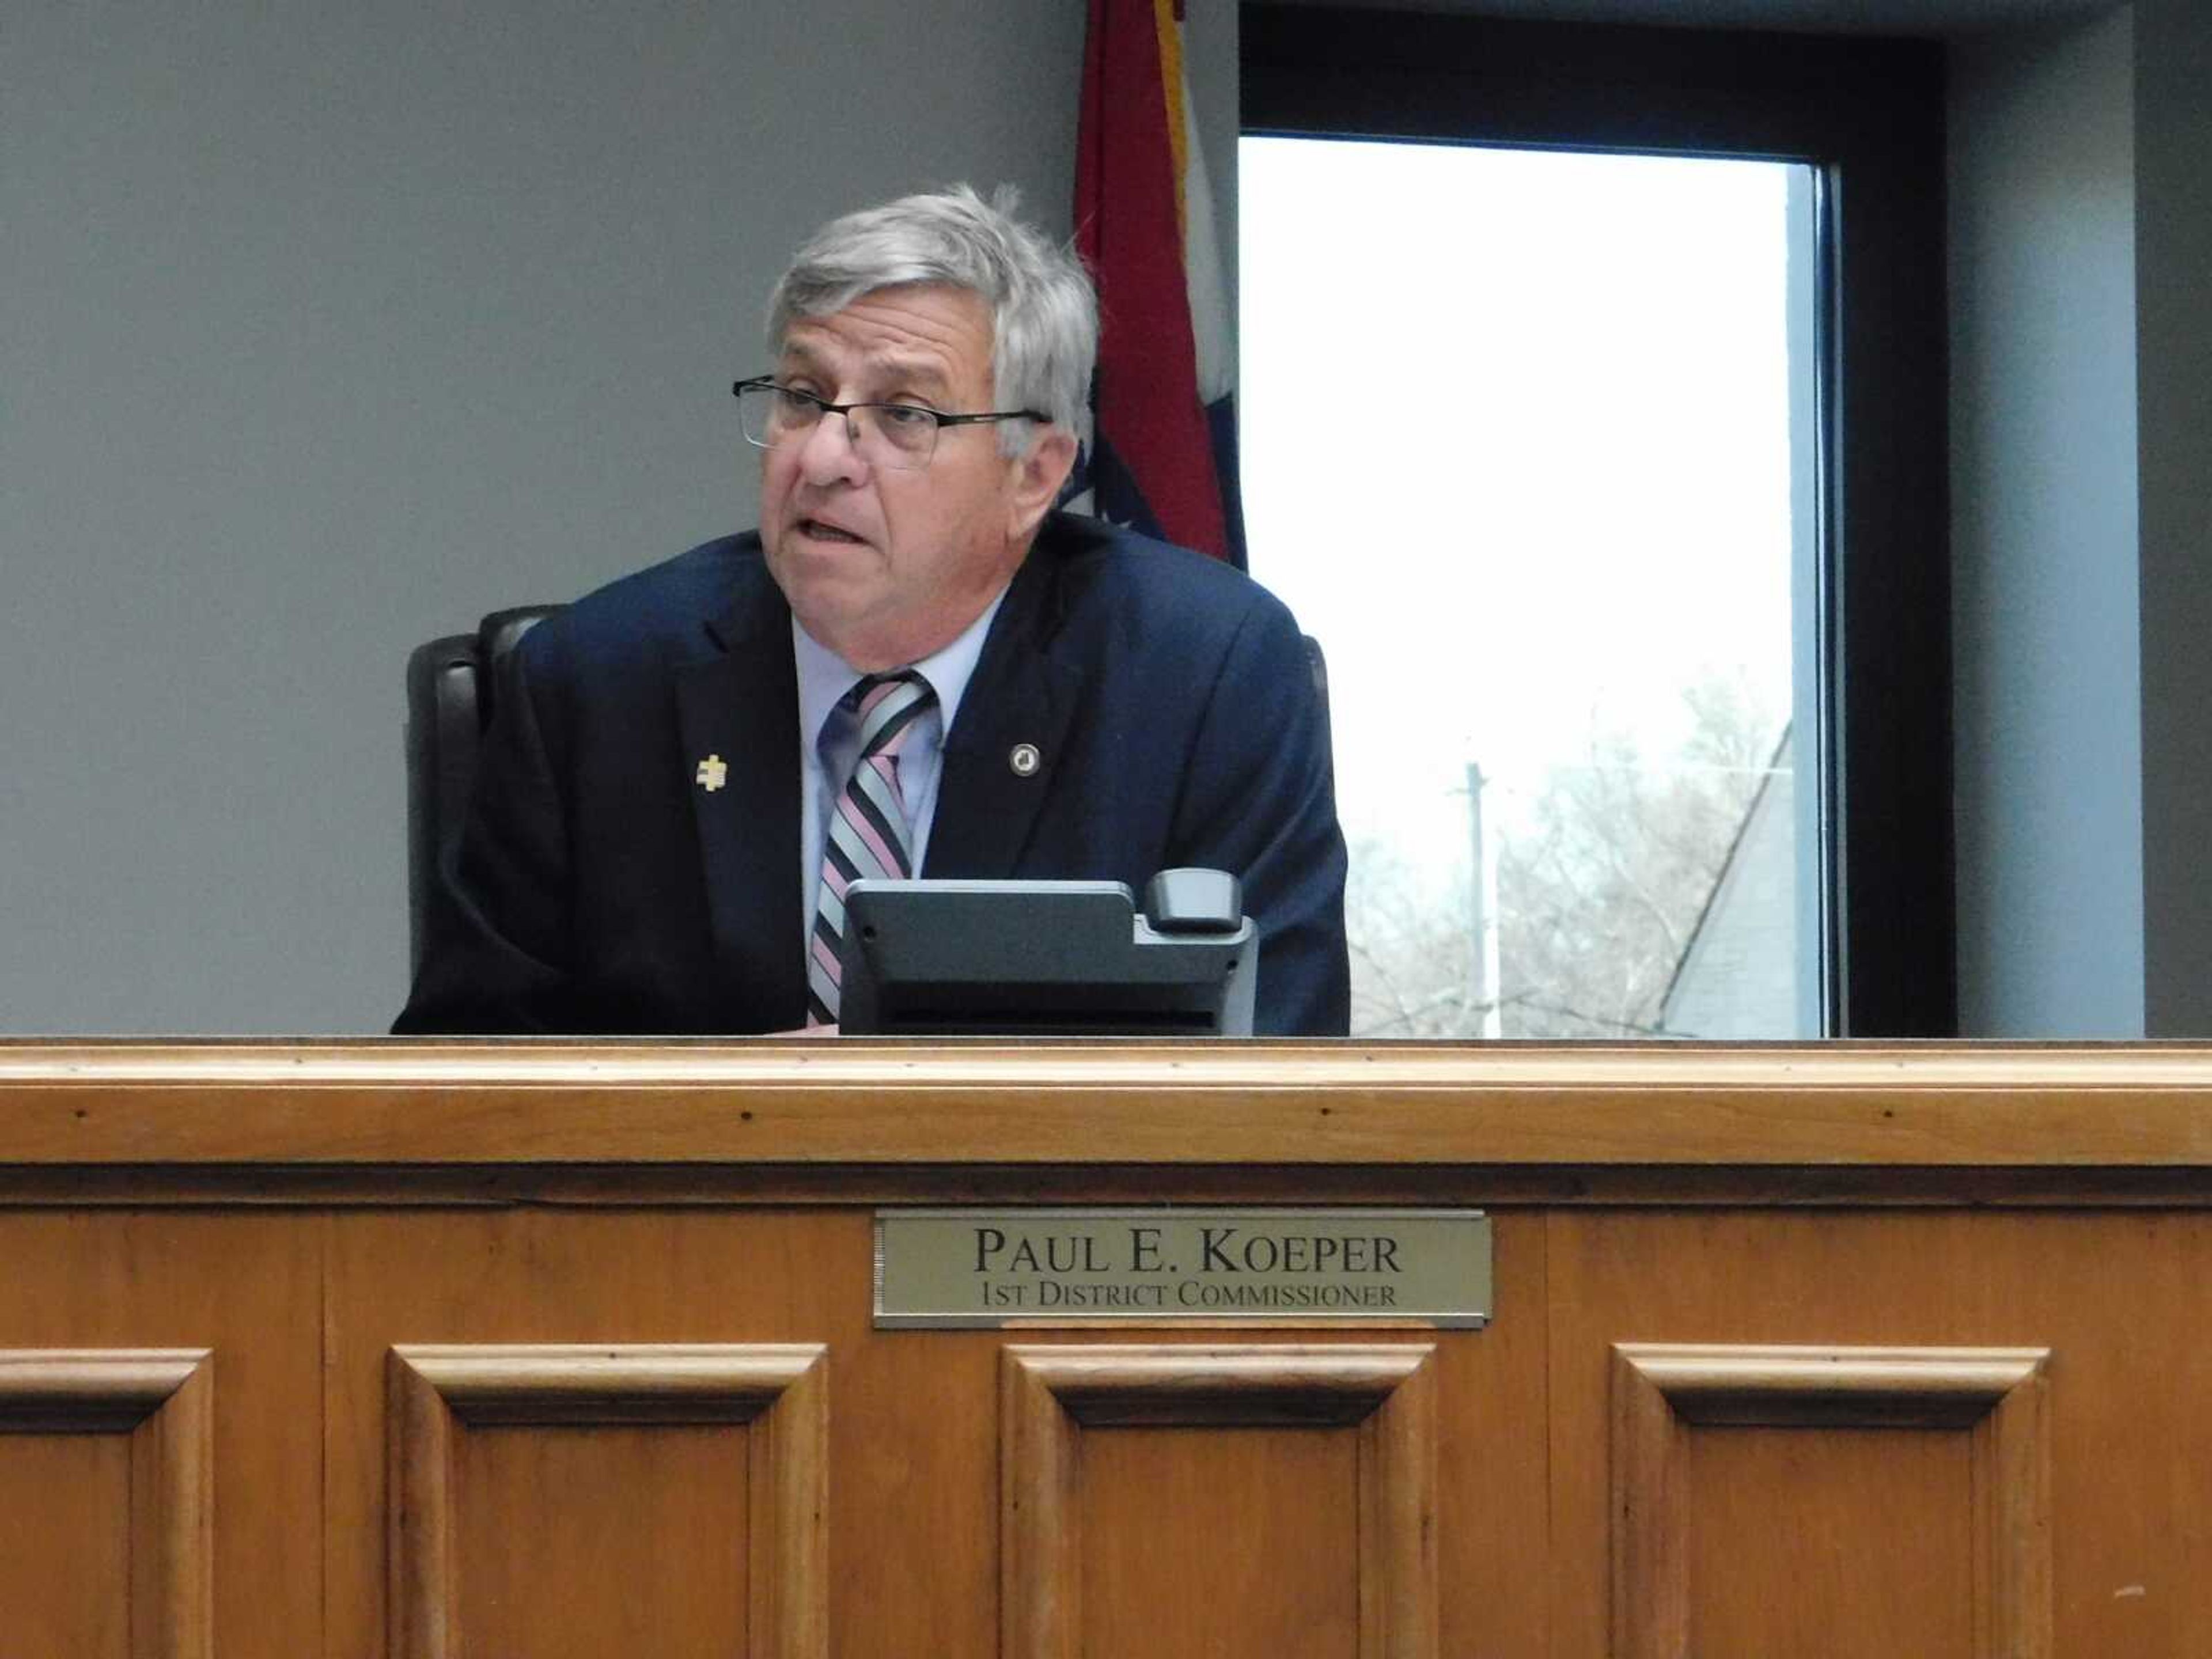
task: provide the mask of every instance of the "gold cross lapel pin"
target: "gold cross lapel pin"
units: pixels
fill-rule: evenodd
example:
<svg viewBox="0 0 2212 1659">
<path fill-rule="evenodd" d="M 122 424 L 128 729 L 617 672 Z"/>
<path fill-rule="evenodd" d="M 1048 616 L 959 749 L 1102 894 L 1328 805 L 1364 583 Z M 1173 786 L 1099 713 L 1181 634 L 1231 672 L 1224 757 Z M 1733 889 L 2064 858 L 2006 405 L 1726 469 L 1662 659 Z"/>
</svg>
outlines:
<svg viewBox="0 0 2212 1659">
<path fill-rule="evenodd" d="M 717 753 L 712 753 L 698 763 L 696 773 L 696 782 L 709 793 L 715 793 L 726 786 L 728 768 Z"/>
</svg>

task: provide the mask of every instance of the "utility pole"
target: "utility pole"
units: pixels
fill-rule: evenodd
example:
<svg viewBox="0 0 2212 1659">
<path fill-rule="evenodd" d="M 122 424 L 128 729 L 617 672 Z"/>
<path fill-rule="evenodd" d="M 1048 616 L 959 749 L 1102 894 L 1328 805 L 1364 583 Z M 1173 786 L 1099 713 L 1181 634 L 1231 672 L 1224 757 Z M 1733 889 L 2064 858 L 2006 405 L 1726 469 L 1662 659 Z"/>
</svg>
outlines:
<svg viewBox="0 0 2212 1659">
<path fill-rule="evenodd" d="M 1467 763 L 1467 793 L 1472 841 L 1468 976 L 1472 1005 L 1481 1010 L 1480 1036 L 1493 1040 L 1502 1036 L 1502 1014 L 1499 1000 L 1499 957 L 1495 861 L 1489 856 L 1484 824 L 1483 794 L 1486 781 L 1479 763 Z"/>
</svg>

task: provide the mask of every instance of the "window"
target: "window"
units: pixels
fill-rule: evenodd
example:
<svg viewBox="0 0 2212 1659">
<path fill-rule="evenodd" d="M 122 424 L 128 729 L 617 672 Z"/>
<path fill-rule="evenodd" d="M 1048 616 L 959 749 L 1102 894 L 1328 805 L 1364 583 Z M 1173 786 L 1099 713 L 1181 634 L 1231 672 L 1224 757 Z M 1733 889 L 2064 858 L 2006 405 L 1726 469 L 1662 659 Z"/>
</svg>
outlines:
<svg viewBox="0 0 2212 1659">
<path fill-rule="evenodd" d="M 1792 647 L 1814 629 L 1809 596 L 1818 543 L 1808 489 L 1813 441 L 1811 169 L 1796 163 L 1257 137 L 1242 141 L 1238 212 L 1245 285 L 1241 316 L 1243 499 L 1253 558 L 1320 641 L 1331 665 L 1340 809 L 1352 849 L 1353 1036 L 1787 1037 L 1819 1035 L 1817 794 L 1796 795 L 1793 728 L 1817 726 L 1818 690 Z M 1371 301 L 1380 248 L 1406 309 L 1396 320 Z"/>
<path fill-rule="evenodd" d="M 1346 362 L 1342 347 L 1321 346 L 1297 384 L 1366 392 L 1380 410 L 1428 403 L 1443 389 L 1469 406 L 1448 424 L 1478 434 L 1460 476 L 1437 483 L 1437 511 L 1466 521 L 1483 450 L 1501 453 L 1501 428 L 1544 413 L 1484 400 L 1480 380 L 1439 387 L 1392 338 L 1416 338 L 1449 310 L 1451 271 L 1410 245 L 1470 198 L 1469 172 L 1534 166 L 1563 202 L 1571 180 L 1643 167 L 1653 200 L 1663 178 L 1701 198 L 1734 194 L 1797 225 L 1797 420 L 1790 418 L 1788 387 L 1771 388 L 1770 430 L 1800 440 L 1747 494 L 1782 492 L 1802 544 L 1793 659 L 1786 620 L 1741 653 L 1753 681 L 1792 684 L 1787 718 L 1707 758 L 1765 779 L 1784 761 L 1796 803 L 1767 798 L 1763 818 L 1804 827 L 1803 860 L 1749 844 L 1759 790 L 1706 792 L 1733 805 L 1719 857 L 1689 918 L 1670 917 L 1671 977 L 1695 966 L 1699 933 L 1724 900 L 1743 907 L 1757 860 L 1802 870 L 1805 986 L 1781 1035 L 1935 1036 L 1954 1030 L 1942 331 L 1941 58 L 1934 46 L 1246 6 L 1243 15 L 1246 204 L 1265 216 L 1270 165 L 1302 148 L 1265 139 L 1378 141 L 1325 146 L 1343 162 L 1395 145 L 1400 171 L 1459 167 L 1414 184 L 1432 207 L 1342 228 L 1371 307 L 1372 350 Z M 1401 630 L 1417 657 L 1429 608 L 1454 605 L 1449 546 L 1359 546 L 1360 599 L 1322 601 L 1330 616 L 1357 602 L 1375 631 Z M 1529 848 L 1543 781 L 1468 753 L 1484 774 L 1466 775 L 1448 807 L 1497 856 Z M 1599 1000 L 1547 1024 L 1523 1002 L 1506 1035 L 1630 1034 L 1642 1028 L 1745 1035 L 1646 985 L 1641 1001 Z M 1253 571 L 1298 603 L 1299 574 L 1268 564 L 1265 467 L 1269 424 L 1285 397 L 1256 358 L 1247 340 L 1243 397 Z M 1458 890 L 1415 908 L 1447 914 L 1467 963 L 1458 982 L 1502 990 L 1478 929 L 1500 917 L 1469 854 Z M 1638 475 L 1632 429 L 1592 491 L 1657 495 L 1662 480 Z M 1423 1030 L 1419 1009 L 1444 997 L 1433 988 L 1365 1007 L 1371 1029 Z M 1587 769 L 1642 766 L 1656 738 L 1620 742 L 1592 725 Z M 1356 722 L 1338 729 L 1348 831 L 1360 837 Z M 1386 464 L 1346 447 L 1312 457 L 1314 472 L 1342 468 L 1395 489 Z M 1248 315 L 1270 271 L 1249 237 L 1241 271 Z M 1354 908 L 1373 901 L 1373 866 L 1355 872 Z M 1682 275 L 1655 258 L 1643 278 L 1655 289 Z M 1528 930 L 1529 906 L 1507 903 L 1506 924 Z M 1597 789 L 1588 817 L 1605 821 L 1607 791 Z M 1554 692 L 1544 716 L 1577 711 Z M 1589 349 L 1627 355 L 1598 331 Z M 1656 441 L 1643 446 L 1647 467 L 1664 459 Z M 1405 453 L 1433 444 L 1431 423 Z"/>
</svg>

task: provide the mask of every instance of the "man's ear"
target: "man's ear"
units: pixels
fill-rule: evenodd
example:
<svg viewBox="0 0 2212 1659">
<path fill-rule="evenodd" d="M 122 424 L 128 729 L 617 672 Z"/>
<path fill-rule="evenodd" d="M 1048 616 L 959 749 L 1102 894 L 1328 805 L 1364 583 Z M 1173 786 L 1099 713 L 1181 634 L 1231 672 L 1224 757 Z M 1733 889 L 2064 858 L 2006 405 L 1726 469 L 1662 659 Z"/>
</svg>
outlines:
<svg viewBox="0 0 2212 1659">
<path fill-rule="evenodd" d="M 1078 447 L 1073 435 L 1054 426 L 1040 432 L 1024 454 L 1009 462 L 1014 470 L 1014 487 L 1010 504 L 1010 532 L 1017 539 L 1031 534 L 1056 500 L 1074 465 Z"/>
</svg>

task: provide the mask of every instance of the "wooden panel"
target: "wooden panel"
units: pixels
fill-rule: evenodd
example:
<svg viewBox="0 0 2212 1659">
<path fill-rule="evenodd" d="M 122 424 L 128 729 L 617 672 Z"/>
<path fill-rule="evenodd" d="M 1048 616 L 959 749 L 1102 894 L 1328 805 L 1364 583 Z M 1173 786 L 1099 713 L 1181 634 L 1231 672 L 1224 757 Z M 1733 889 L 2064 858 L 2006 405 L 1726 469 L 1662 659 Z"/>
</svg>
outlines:
<svg viewBox="0 0 2212 1659">
<path fill-rule="evenodd" d="M 2212 1348 L 2198 1338 L 2206 1285 L 2212 1282 L 2212 1218 L 2204 1214 L 1886 1212 L 1832 1209 L 1808 1212 L 1555 1211 L 1547 1218 L 1553 1560 L 1548 1575 L 1554 1654 L 1590 1659 L 1608 1650 L 1607 1402 L 1613 1346 L 1620 1341 L 1735 1344 L 2037 1346 L 2051 1352 L 2047 1417 L 2054 1647 L 2064 1654 L 2193 1655 L 2212 1622 L 2212 1578 L 2198 1568 L 2212 1553 L 2212 1516 L 2202 1499 L 2212 1461 Z"/>
<path fill-rule="evenodd" d="M 2212 1055 L 2180 1050 L 1407 1051 L 1042 1048 L 1001 1055 L 885 1045 L 194 1046 L 0 1044 L 0 1191 L 46 1207 L 0 1209 L 0 1347 L 204 1347 L 216 1351 L 214 1620 L 223 1659 L 383 1659 L 386 1352 L 397 1344 L 815 1342 L 836 1355 L 830 1483 L 849 1498 L 828 1541 L 831 1644 L 841 1653 L 992 1653 L 1000 1636 L 1000 1333 L 873 1333 L 867 1325 L 867 1200 L 1213 1194 L 1281 1202 L 1407 1194 L 1498 1207 L 1498 1322 L 1432 1337 L 1438 1649 L 1593 1659 L 1610 1649 L 1609 1373 L 1617 1346 L 2048 1349 L 2046 1434 L 1998 1438 L 1907 1401 L 1910 1426 L 1853 1430 L 1688 1423 L 1683 1603 L 1694 1608 L 1736 1557 L 1820 1598 L 1843 1593 L 1803 1539 L 1755 1537 L 1761 1491 L 1800 1470 L 1832 1537 L 1860 1536 L 1880 1504 L 1930 1517 L 1954 1540 L 1959 1448 L 1975 1471 L 1966 1532 L 1990 1612 L 2034 1601 L 1981 1546 L 2047 1514 L 2053 1650 L 2148 1656 L 2197 1653 L 2211 1623 L 2212 1346 L 2199 1339 L 2212 1243 Z M 1077 1427 L 1076 1519 L 1116 1527 L 1072 1582 L 1078 1612 L 1161 1558 L 1093 1510 L 1178 1468 L 1177 1438 L 1231 1449 L 1190 1480 L 1209 1502 L 1249 1480 L 1261 1493 L 1299 1445 L 1356 1442 L 1362 1427 Z M 460 1470 L 492 1484 L 555 1480 L 559 1470 L 531 1450 Z M 59 1477 L 75 1435 L 0 1448 L 0 1464 Z M 1325 1556 L 1334 1518 L 1297 1518 L 1280 1547 Z M 1315 1584 L 1313 1629 L 1339 1638 L 1340 1589 Z M 1996 1451 L 2049 1443 L 2045 1499 L 2032 1456 L 2007 1471 Z M 1940 1652 L 1960 1637 L 1925 1607 L 1911 1632 Z M 1741 1622 L 1718 1638 L 1782 1643 L 1787 1626 Z M 1297 1477 L 1339 1489 L 1334 1450 Z M 82 1592 L 57 1580 L 50 1604 L 66 1622 Z M 1121 1631 L 1077 1620 L 1073 1640 L 1121 1640 Z M 1944 1543 L 1929 1570 L 1955 1580 L 1958 1551 Z M 33 1443 L 64 1462 L 4 1462 Z M 1303 1333 L 1310 1346 L 1375 1340 Z M 629 1428 L 577 1429 L 594 1446 Z M 705 1426 L 716 1446 L 751 1433 Z"/>
<path fill-rule="evenodd" d="M 869 1233 L 866 1215 L 766 1211 L 617 1212 L 522 1208 L 461 1212 L 422 1210 L 347 1214 L 334 1220 L 328 1321 L 329 1446 L 326 1486 L 327 1659 L 385 1659 L 398 1638 L 386 1632 L 388 1585 L 384 1542 L 392 1426 L 386 1423 L 392 1349 L 565 1347 L 586 1356 L 609 1348 L 801 1346 L 849 1353 L 867 1333 Z M 516 1413 L 559 1420 L 568 1380 L 537 1367 L 503 1368 L 496 1356 L 473 1366 L 450 1360 L 441 1375 L 478 1420 Z M 593 1422 L 614 1415 L 649 1421 L 672 1402 L 583 1376 L 577 1381 Z M 853 1593 L 842 1597 L 896 1627 L 896 1611 L 877 1605 L 870 1562 L 846 1556 L 823 1571 Z M 868 1492 L 866 1438 L 848 1437 L 831 1452 L 827 1486 Z M 755 1495 L 796 1489 L 765 1470 L 776 1449 L 771 1437 L 746 1431 L 748 1488 Z M 747 1531 L 757 1544 L 817 1524 L 811 1516 L 766 1517 L 755 1510 Z M 694 1395 L 676 1414 L 708 1411 L 680 1372 L 663 1376 L 671 1396 Z M 753 1602 L 778 1591 L 775 1571 L 748 1575 Z M 989 1473 L 978 1471 L 974 1509 L 987 1515 Z M 821 1383 L 844 1389 L 842 1362 Z"/>
<path fill-rule="evenodd" d="M 1079 1652 L 1086 1659 L 1156 1659 L 1165 1654 L 1206 1655 L 1207 1659 L 1354 1659 L 1359 1650 L 1358 1444 L 1352 1430 L 1242 1427 L 1227 1431 L 1193 1429 L 1092 1429 L 1083 1434 Z"/>
<path fill-rule="evenodd" d="M 1831 1430 L 1698 1428 L 1688 1436 L 1686 1592 L 1692 1635 L 1687 1650 L 1705 1659 L 1765 1659 L 1768 1655 L 1820 1655 L 1822 1659 L 1974 1659 L 1975 1571 L 1972 1454 L 1966 1434 L 1890 1429 Z"/>
<path fill-rule="evenodd" d="M 548 1613 L 557 1607 L 571 1614 L 560 1651 L 593 1652 L 592 1622 L 611 1623 L 613 1639 L 641 1625 L 655 1652 L 719 1652 L 717 1591 L 746 1601 L 746 1652 L 801 1659 L 827 1654 L 827 1400 L 823 1351 L 817 1345 L 584 1346 L 545 1345 L 396 1348 L 390 1356 L 390 1634 L 399 1659 L 452 1659 L 484 1649 L 465 1633 L 520 1629 L 540 1636 L 564 1631 Z M 469 1425 L 584 1425 L 750 1423 L 752 1449 L 746 1570 L 734 1583 L 661 1581 L 682 1600 L 648 1609 L 624 1604 L 603 1582 L 573 1601 L 568 1588 L 530 1577 L 548 1606 L 520 1610 L 513 1555 L 489 1542 L 495 1529 L 477 1522 L 470 1529 L 482 1547 L 473 1556 L 461 1548 L 459 1443 Z M 678 1523 L 687 1506 L 652 1492 L 653 1465 L 621 1467 L 613 1489 L 576 1487 L 591 1504 L 642 1510 Z M 580 1461 L 614 1473 L 606 1454 L 580 1458 L 556 1442 L 528 1454 L 471 1455 L 481 1474 L 520 1476 L 522 1486 Z M 489 1583 L 470 1583 L 465 1571 L 473 1559 L 492 1567 Z M 556 1546 L 531 1564 L 550 1573 L 565 1556 Z M 501 1517 L 507 1528 L 544 1524 L 527 1513 Z M 481 1596 L 497 1603 L 471 1620 L 466 1604 Z M 568 1546 L 589 1547 L 591 1527 Z M 686 1480 L 703 1478 L 696 1468 L 678 1471 Z"/>
<path fill-rule="evenodd" d="M 727 1659 L 763 1650 L 748 1639 L 747 1431 L 740 1427 L 672 1425 L 476 1428 L 456 1438 L 454 1569 L 464 1654 L 529 1656 L 529 1659 L 594 1659 L 628 1654 Z"/>
<path fill-rule="evenodd" d="M 176 1350 L 214 1355 L 202 1382 L 131 1431 L 141 1490 L 185 1492 L 204 1466 L 221 1499 L 198 1498 L 209 1528 L 194 1543 L 171 1531 L 167 1556 L 149 1539 L 133 1566 L 211 1587 L 212 1613 L 204 1614 L 222 1659 L 293 1659 L 318 1650 L 322 1593 L 319 1533 L 322 1414 L 319 1319 L 324 1222 L 314 1215 L 112 1210 L 88 1213 L 0 1212 L 0 1348 Z M 209 1558 L 187 1571 L 178 1553 Z"/>
<path fill-rule="evenodd" d="M 1358 1450 L 1352 1504 L 1357 1515 L 1357 1652 L 1361 1659 L 1428 1659 L 1437 1651 L 1434 1405 L 1430 1343 L 1313 1345 L 1289 1344 L 1009 1346 L 1000 1356 L 1001 1655 L 1007 1659 L 1075 1655 L 1087 1619 L 1080 1600 L 1085 1573 L 1083 1431 L 1116 1426 L 1240 1428 L 1249 1425 L 1354 1427 Z M 1182 1599 L 1203 1595 L 1203 1580 L 1185 1580 Z M 1205 1558 L 1184 1563 L 1186 1574 L 1203 1574 L 1212 1564 Z M 1197 1650 L 1183 1632 L 1175 1645 Z"/>
<path fill-rule="evenodd" d="M 130 1458 L 127 1441 L 118 1434 L 13 1433 L 0 1421 L 0 1617 L 7 1632 L 0 1653 L 72 1656 L 72 1659 L 129 1659 L 131 1652 L 130 1526 Z"/>
<path fill-rule="evenodd" d="M 131 1659 L 209 1659 L 213 1644 L 212 1420 L 210 1355 L 204 1350 L 18 1350 L 0 1352 L 0 1433 L 127 1435 L 128 1477 L 106 1520 L 125 1548 L 128 1572 L 125 1597 Z M 20 1489 L 9 1493 L 9 1505 L 36 1509 L 54 1499 L 65 1515 L 77 1504 L 75 1496 Z M 104 1619 L 70 1634 L 112 1641 Z M 112 1544 L 95 1550 L 94 1580 L 104 1576 Z M 54 1650 L 72 1651 L 73 1643 L 63 1642 Z"/>
<path fill-rule="evenodd" d="M 1811 1522 L 1791 1504 L 1808 1488 L 1860 1531 L 1841 1547 L 1863 1553 L 1868 1569 L 1835 1614 L 1849 1614 L 1850 1654 L 1941 1653 L 1946 1649 L 1909 1592 L 1916 1589 L 1969 1611 L 1975 1659 L 2037 1659 L 2051 1652 L 2051 1550 L 2044 1352 L 2013 1350 L 1911 1350 L 1641 1345 L 1616 1347 L 1613 1371 L 1613 1651 L 1627 1659 L 1794 1650 L 1787 1632 L 1820 1629 L 1819 1580 L 1784 1576 L 1832 1547 L 1832 1539 L 1799 1539 L 1800 1550 L 1767 1550 L 1776 1571 L 1764 1577 L 1753 1568 L 1705 1580 L 1720 1597 L 1709 1606 L 1693 1595 L 1694 1504 L 1705 1495 L 1694 1479 L 1692 1425 L 1814 1425 L 1845 1433 L 1829 1468 L 1768 1492 L 1775 1531 Z M 1896 1468 L 1869 1467 L 1880 1443 L 1854 1431 L 1890 1425 L 1973 1432 L 1962 1482 L 1948 1496 L 1956 1516 L 1946 1518 L 1942 1489 L 1929 1492 L 1926 1456 L 1893 1456 Z M 1884 1552 L 1885 1528 L 1919 1528 L 1929 1535 L 1915 1570 L 1925 1574 L 1942 1565 L 1942 1545 L 1955 1517 L 1970 1517 L 1971 1544 L 1951 1559 L 1949 1582 L 1883 1583 L 1870 1570 Z M 1771 1647 L 1734 1639 L 1765 1628 L 1777 1638 Z M 1715 1459 L 1717 1475 L 1748 1460 L 1723 1454 Z M 1892 1505 L 1915 1486 L 1919 1510 Z M 1730 1639 L 1709 1639 L 1708 1616 Z"/>
</svg>

